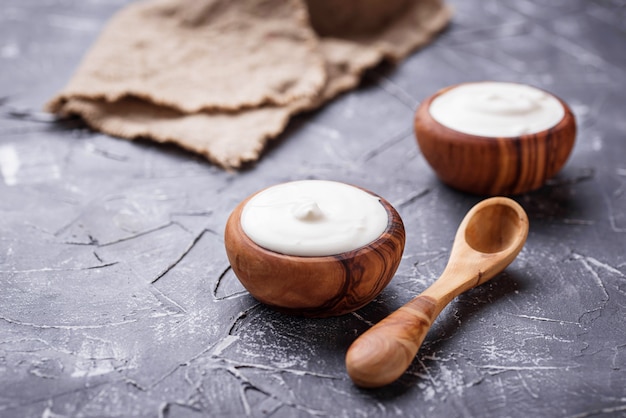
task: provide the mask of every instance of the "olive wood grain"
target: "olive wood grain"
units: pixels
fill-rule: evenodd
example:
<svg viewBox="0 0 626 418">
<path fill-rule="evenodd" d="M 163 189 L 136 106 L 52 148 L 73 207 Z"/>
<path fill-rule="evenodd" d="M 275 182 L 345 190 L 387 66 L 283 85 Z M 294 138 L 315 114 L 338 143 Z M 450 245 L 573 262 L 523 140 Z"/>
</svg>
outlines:
<svg viewBox="0 0 626 418">
<path fill-rule="evenodd" d="M 378 387 L 391 383 L 403 374 L 413 360 L 434 320 L 448 303 L 457 296 L 466 291 L 491 279 L 512 262 L 521 250 L 526 240 L 528 232 L 528 217 L 520 205 L 510 199 L 502 197 L 495 197 L 481 202 L 471 209 L 461 223 L 457 232 L 448 263 L 439 279 L 422 293 L 374 326 L 353 342 L 346 355 L 346 365 L 348 373 L 356 385 L 363 387 Z"/>
<path fill-rule="evenodd" d="M 516 195 L 537 189 L 558 172 L 566 162 L 574 145 L 576 134 L 576 123 L 572 111 L 564 101 L 555 96 L 564 107 L 565 114 L 562 120 L 552 128 L 535 134 L 528 134 L 515 137 L 484 137 L 463 133 L 444 126 L 432 118 L 429 109 L 434 99 L 459 85 L 454 85 L 441 90 L 422 102 L 415 114 L 414 125 L 416 138 L 422 153 L 441 181 L 454 188 L 478 195 Z"/>
<path fill-rule="evenodd" d="M 379 198 L 388 215 L 388 224 L 382 235 L 371 243 L 355 250 L 335 255 L 310 257 L 286 255 L 260 247 L 247 236 L 241 227 L 241 214 L 245 205 L 254 195 L 241 202 L 234 210 L 227 221 L 225 232 L 225 245 L 229 261 L 235 274 L 243 285 L 257 300 L 282 312 L 310 317 L 323 317 L 340 315 L 356 310 L 373 300 L 387 285 L 392 278 L 400 262 L 405 243 L 405 232 L 403 223 L 398 213 L 388 202 L 372 193 L 365 191 Z"/>
</svg>

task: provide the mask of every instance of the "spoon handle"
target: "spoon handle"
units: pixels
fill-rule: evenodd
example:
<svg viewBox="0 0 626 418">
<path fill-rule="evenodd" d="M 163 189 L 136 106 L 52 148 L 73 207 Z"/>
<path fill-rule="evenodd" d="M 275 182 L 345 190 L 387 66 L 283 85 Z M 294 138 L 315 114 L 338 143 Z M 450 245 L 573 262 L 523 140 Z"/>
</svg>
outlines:
<svg viewBox="0 0 626 418">
<path fill-rule="evenodd" d="M 356 385 L 363 387 L 379 387 L 392 382 L 402 375 L 416 356 L 417 352 L 433 322 L 443 307 L 441 302 L 430 296 L 422 294 L 416 297 L 361 335 L 350 347 L 346 356 L 346 365 L 348 373 Z"/>
</svg>

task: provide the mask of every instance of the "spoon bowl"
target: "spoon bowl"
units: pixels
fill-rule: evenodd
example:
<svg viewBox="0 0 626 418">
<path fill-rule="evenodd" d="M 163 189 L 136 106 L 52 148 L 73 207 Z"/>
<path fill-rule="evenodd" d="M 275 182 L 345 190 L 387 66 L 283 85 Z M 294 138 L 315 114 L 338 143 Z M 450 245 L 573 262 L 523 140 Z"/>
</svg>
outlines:
<svg viewBox="0 0 626 418">
<path fill-rule="evenodd" d="M 490 199 L 486 204 L 476 209 L 468 220 L 464 233 L 464 241 L 476 252 L 489 254 L 504 251 L 519 243 L 521 238 L 518 232 L 524 229 L 523 221 L 520 217 L 517 209 L 508 204 L 504 204 L 501 200 L 494 201 Z"/>
<path fill-rule="evenodd" d="M 362 387 L 378 387 L 391 383 L 403 374 L 413 360 L 427 333 L 437 316 L 450 301 L 462 293 L 491 279 L 509 265 L 521 251 L 528 234 L 528 218 L 522 207 L 513 200 L 502 197 L 495 197 L 480 202 L 469 211 L 458 228 L 448 263 L 441 276 L 430 287 L 356 339 L 348 350 L 346 357 L 346 365 L 348 373 L 355 384 Z"/>
</svg>

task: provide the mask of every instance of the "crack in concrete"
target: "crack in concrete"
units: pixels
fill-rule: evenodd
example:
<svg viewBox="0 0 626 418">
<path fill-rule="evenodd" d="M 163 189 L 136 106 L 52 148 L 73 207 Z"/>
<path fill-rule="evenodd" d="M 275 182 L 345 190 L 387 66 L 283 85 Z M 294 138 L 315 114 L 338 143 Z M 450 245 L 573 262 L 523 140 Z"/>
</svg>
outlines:
<svg viewBox="0 0 626 418">
<path fill-rule="evenodd" d="M 10 324 L 41 329 L 75 330 L 94 329 L 102 329 L 111 327 L 115 327 L 124 326 L 138 321 L 137 319 L 127 320 L 96 325 L 89 325 L 85 324 L 79 325 L 46 324 L 39 324 L 28 322 L 16 320 L 5 316 L 0 315 L 0 319 Z"/>
<path fill-rule="evenodd" d="M 205 233 L 210 232 L 208 229 L 204 229 L 197 235 L 193 238 L 189 244 L 178 257 L 163 270 L 159 273 L 152 279 L 150 283 L 153 284 L 155 283 L 164 276 L 177 266 L 185 257 L 196 245 L 199 241 L 204 235 Z"/>
</svg>

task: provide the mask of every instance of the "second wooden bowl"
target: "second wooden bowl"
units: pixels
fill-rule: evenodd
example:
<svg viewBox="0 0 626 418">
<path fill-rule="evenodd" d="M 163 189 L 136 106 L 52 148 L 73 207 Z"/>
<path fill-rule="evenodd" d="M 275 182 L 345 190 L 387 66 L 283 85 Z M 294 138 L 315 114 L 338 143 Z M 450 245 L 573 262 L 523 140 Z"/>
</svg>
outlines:
<svg viewBox="0 0 626 418">
<path fill-rule="evenodd" d="M 225 232 L 225 245 L 228 257 L 234 272 L 245 288 L 258 300 L 282 312 L 310 317 L 324 317 L 341 315 L 358 309 L 370 302 L 385 288 L 392 278 L 400 263 L 405 243 L 405 232 L 402 220 L 396 210 L 386 201 L 379 197 L 388 215 L 388 224 L 382 235 L 371 243 L 355 250 L 331 256 L 299 256 L 287 255 L 265 249 L 254 242 L 246 235 L 241 226 L 241 217 L 243 208 L 254 195 L 241 202 L 234 210 L 227 221 Z"/>
<path fill-rule="evenodd" d="M 576 125 L 573 113 L 564 101 L 555 96 L 564 107 L 565 115 L 557 125 L 541 132 L 513 137 L 485 137 L 463 133 L 444 126 L 435 120 L 429 112 L 430 105 L 437 97 L 458 86 L 454 85 L 441 90 L 423 101 L 417 109 L 414 122 L 415 134 L 420 148 L 425 158 L 442 182 L 459 190 L 479 195 L 516 195 L 537 189 L 560 170 L 567 160 L 574 144 L 576 133 Z"/>
</svg>

